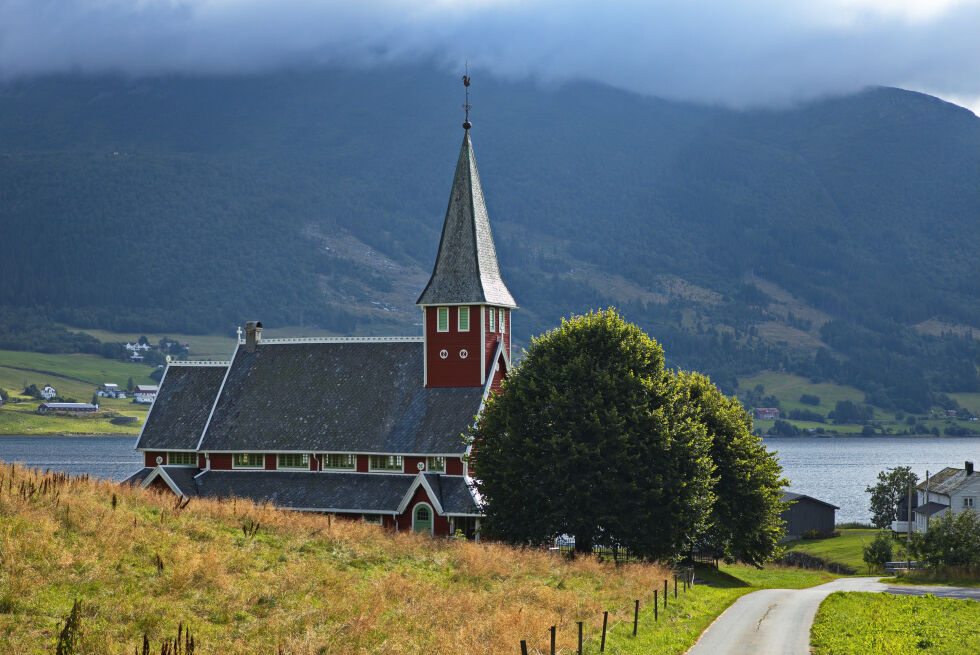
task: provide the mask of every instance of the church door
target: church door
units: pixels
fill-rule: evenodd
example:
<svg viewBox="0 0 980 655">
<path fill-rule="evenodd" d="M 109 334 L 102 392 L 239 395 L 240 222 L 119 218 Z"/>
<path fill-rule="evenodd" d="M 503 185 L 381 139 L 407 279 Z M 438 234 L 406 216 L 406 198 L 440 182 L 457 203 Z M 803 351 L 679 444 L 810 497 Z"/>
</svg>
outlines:
<svg viewBox="0 0 980 655">
<path fill-rule="evenodd" d="M 432 534 L 433 528 L 433 523 L 432 508 L 427 504 L 421 503 L 415 506 L 413 513 L 413 532 L 423 532 Z"/>
</svg>

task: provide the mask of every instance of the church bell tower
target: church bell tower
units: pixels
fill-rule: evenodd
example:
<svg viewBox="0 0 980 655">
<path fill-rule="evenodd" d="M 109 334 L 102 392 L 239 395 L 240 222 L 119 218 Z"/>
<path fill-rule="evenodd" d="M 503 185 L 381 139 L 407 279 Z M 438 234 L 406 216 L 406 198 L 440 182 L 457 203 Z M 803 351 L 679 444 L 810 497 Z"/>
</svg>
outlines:
<svg viewBox="0 0 980 655">
<path fill-rule="evenodd" d="M 493 375 L 497 357 L 501 354 L 509 361 L 510 354 L 511 310 L 516 309 L 516 303 L 501 278 L 486 207 L 469 131 L 472 126 L 468 119 L 468 97 L 469 77 L 464 74 L 463 81 L 467 89 L 466 119 L 463 124 L 464 136 L 456 167 L 438 251 L 431 278 L 417 301 L 423 312 L 425 387 L 481 387 Z"/>
</svg>

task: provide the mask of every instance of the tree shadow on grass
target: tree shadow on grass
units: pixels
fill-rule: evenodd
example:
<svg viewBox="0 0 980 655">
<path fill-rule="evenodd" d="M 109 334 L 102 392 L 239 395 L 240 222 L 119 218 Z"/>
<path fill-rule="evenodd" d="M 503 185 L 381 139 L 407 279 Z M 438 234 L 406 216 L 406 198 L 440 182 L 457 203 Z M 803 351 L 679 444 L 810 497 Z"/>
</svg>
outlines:
<svg viewBox="0 0 980 655">
<path fill-rule="evenodd" d="M 743 580 L 726 572 L 716 570 L 713 566 L 699 564 L 695 566 L 695 575 L 707 586 L 721 588 L 743 588 L 753 586 Z"/>
</svg>

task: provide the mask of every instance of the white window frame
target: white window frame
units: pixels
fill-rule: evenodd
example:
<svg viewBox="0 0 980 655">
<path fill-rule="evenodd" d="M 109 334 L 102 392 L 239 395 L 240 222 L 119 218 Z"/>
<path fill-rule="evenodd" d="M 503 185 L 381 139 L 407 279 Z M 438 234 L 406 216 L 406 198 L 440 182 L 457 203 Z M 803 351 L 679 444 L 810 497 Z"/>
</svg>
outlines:
<svg viewBox="0 0 980 655">
<path fill-rule="evenodd" d="M 167 466 L 192 467 L 198 467 L 198 456 L 196 452 L 189 452 L 171 451 L 167 453 Z M 175 463 L 171 461 L 171 457 L 175 455 L 181 456 L 186 455 L 192 456 L 193 460 L 192 463 Z"/>
<path fill-rule="evenodd" d="M 459 306 L 457 309 L 457 330 L 460 332 L 466 332 L 470 331 L 470 311 L 468 306 Z M 464 315 L 465 317 L 465 327 L 464 324 Z"/>
<path fill-rule="evenodd" d="M 281 454 L 277 454 L 277 469 L 296 470 L 309 470 L 310 464 L 308 454 L 279 453 Z M 282 462 L 284 457 L 295 457 L 297 456 L 301 457 L 301 465 L 284 465 Z"/>
<path fill-rule="evenodd" d="M 449 307 L 436 307 L 437 315 L 437 332 L 444 333 L 449 331 Z M 445 315 L 445 327 L 443 328 L 442 316 Z"/>
<path fill-rule="evenodd" d="M 963 499 L 963 509 L 969 509 L 974 508 L 974 497 L 971 496 L 967 497 L 966 495 Z"/>
<path fill-rule="evenodd" d="M 505 322 L 504 318 L 505 314 L 505 310 L 501 307 L 498 311 L 498 327 L 501 334 L 505 334 Z"/>
<path fill-rule="evenodd" d="M 322 458 L 322 465 L 324 470 L 337 471 L 356 471 L 357 465 L 357 457 L 355 454 L 343 453 L 323 453 Z M 332 455 L 342 457 L 349 457 L 352 463 L 351 467 L 337 467 L 331 466 L 329 460 Z"/>
<path fill-rule="evenodd" d="M 374 472 L 404 472 L 404 461 L 401 455 L 371 455 L 369 458 L 369 471 Z M 396 460 L 396 465 L 391 468 L 376 468 L 374 465 L 374 457 L 381 457 Z"/>
<path fill-rule="evenodd" d="M 426 472 L 445 473 L 446 469 L 446 458 L 443 456 L 427 456 L 425 459 L 425 468 Z M 432 464 L 433 460 L 441 461 L 441 466 L 438 468 L 433 467 Z"/>
<path fill-rule="evenodd" d="M 496 312 L 495 308 L 490 307 L 489 312 L 489 332 L 495 332 L 495 320 Z"/>
<path fill-rule="evenodd" d="M 256 470 L 265 468 L 265 453 L 232 453 L 232 469 L 241 469 Z M 257 456 L 261 457 L 261 464 L 256 466 L 254 465 L 240 465 L 236 463 L 236 457 L 240 455 Z"/>
</svg>

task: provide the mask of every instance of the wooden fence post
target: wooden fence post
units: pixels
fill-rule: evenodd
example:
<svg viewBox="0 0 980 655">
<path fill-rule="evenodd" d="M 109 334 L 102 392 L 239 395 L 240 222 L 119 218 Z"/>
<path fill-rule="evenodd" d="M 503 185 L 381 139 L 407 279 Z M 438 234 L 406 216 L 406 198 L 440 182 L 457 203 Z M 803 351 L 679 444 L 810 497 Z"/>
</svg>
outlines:
<svg viewBox="0 0 980 655">
<path fill-rule="evenodd" d="M 664 608 L 666 609 L 667 605 L 668 591 L 668 581 L 666 578 L 664 581 Z"/>
<path fill-rule="evenodd" d="M 550 631 L 550 655 L 556 655 L 556 626 L 551 626 Z"/>
<path fill-rule="evenodd" d="M 522 640 L 520 641 L 521 653 L 523 655 L 528 655 L 527 644 L 526 640 Z"/>
<path fill-rule="evenodd" d="M 674 576 L 674 596 L 675 600 L 677 598 L 678 590 L 678 581 L 676 573 Z"/>
<path fill-rule="evenodd" d="M 634 638 L 637 635 L 639 606 L 640 601 L 635 599 L 634 619 L 633 634 Z"/>
<path fill-rule="evenodd" d="M 655 621 L 658 621 L 658 607 L 659 603 L 658 594 L 658 590 L 654 589 L 654 609 Z"/>
<path fill-rule="evenodd" d="M 601 639 L 600 652 L 604 652 L 606 637 L 607 626 L 608 616 L 608 611 L 604 611 L 603 622 L 602 635 Z"/>
<path fill-rule="evenodd" d="M 583 621 L 578 621 L 578 655 L 583 655 Z"/>
</svg>

